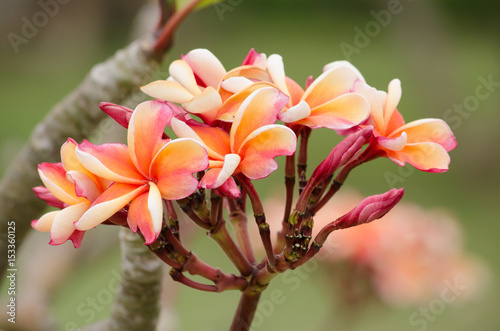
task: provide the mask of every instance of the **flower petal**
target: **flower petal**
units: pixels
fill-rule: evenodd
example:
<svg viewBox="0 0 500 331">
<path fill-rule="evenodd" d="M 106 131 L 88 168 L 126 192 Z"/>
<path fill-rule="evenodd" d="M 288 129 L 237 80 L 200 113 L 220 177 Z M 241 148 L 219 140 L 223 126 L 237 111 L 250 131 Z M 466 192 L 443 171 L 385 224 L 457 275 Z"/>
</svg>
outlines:
<svg viewBox="0 0 500 331">
<path fill-rule="evenodd" d="M 83 237 L 85 233 L 84 231 L 75 230 L 71 236 L 69 238 L 73 243 L 74 248 L 79 248 L 81 244 Z"/>
<path fill-rule="evenodd" d="M 252 48 L 247 55 L 244 60 L 242 64 L 242 66 L 250 65 L 255 66 L 259 68 L 264 69 L 266 68 L 266 54 L 264 53 L 257 53 L 254 48 Z"/>
<path fill-rule="evenodd" d="M 231 150 L 236 153 L 240 148 L 244 140 L 255 130 L 266 125 L 275 123 L 279 112 L 287 103 L 290 98 L 276 88 L 269 87 L 265 87 L 255 91 L 246 98 L 240 107 L 236 115 L 230 131 L 230 138 Z"/>
<path fill-rule="evenodd" d="M 225 80 L 231 77 L 245 77 L 253 81 L 258 82 L 267 82 L 271 84 L 272 80 L 269 74 L 265 69 L 254 66 L 241 66 L 231 70 L 225 74 L 223 80 Z"/>
<path fill-rule="evenodd" d="M 381 136 L 377 137 L 377 141 L 381 147 L 388 150 L 395 151 L 399 151 L 404 148 L 407 142 L 407 136 L 405 132 L 402 132 L 400 136 L 399 137 L 395 136 L 394 138 L 387 138 L 383 136 Z"/>
<path fill-rule="evenodd" d="M 330 101 L 315 108 L 312 107 L 310 116 L 296 123 L 304 125 L 314 128 L 324 127 L 336 130 L 341 130 L 350 128 L 366 120 L 370 113 L 369 105 L 365 98 L 356 93 L 347 93 L 335 98 Z"/>
<path fill-rule="evenodd" d="M 115 183 L 108 187 L 98 199 L 94 201 L 91 206 L 75 224 L 76 229 L 83 231 L 93 228 L 106 220 L 125 206 L 136 197 L 149 189 L 149 185 L 142 185 L 140 186 L 127 184 Z"/>
<path fill-rule="evenodd" d="M 82 215 L 88 210 L 91 204 L 90 202 L 86 202 L 78 204 L 67 207 L 62 210 L 55 216 L 51 229 L 50 238 L 51 238 L 50 245 L 58 245 L 63 243 L 67 241 L 72 235 L 76 230 L 74 223 L 79 220 Z"/>
<path fill-rule="evenodd" d="M 130 157 L 127 146 L 120 144 L 111 144 L 95 145 L 85 140 L 76 148 L 76 155 L 81 163 L 94 174 L 112 181 L 139 185 L 144 183 L 145 181 L 144 177 L 138 172 Z"/>
<path fill-rule="evenodd" d="M 349 62 L 344 60 L 339 60 L 341 61 L 336 61 L 329 63 L 323 67 L 323 72 L 339 67 L 346 67 L 353 71 L 361 81 L 365 82 L 365 79 L 357 68 Z"/>
<path fill-rule="evenodd" d="M 288 77 L 285 78 L 285 79 L 290 98 L 289 105 L 290 106 L 296 105 L 300 102 L 302 97 L 304 93 L 304 91 L 300 85 L 296 83 L 296 82 Z"/>
<path fill-rule="evenodd" d="M 154 182 L 149 182 L 150 187 L 148 195 L 148 209 L 151 215 L 153 226 L 154 231 L 157 237 L 160 232 L 162 228 L 163 214 L 163 203 L 162 199 L 161 194 L 157 186 Z"/>
<path fill-rule="evenodd" d="M 212 113 L 218 110 L 222 105 L 222 101 L 217 91 L 213 87 L 209 86 L 200 94 L 196 96 L 190 100 L 186 102 L 182 103 L 183 108 L 188 112 L 194 114 L 199 114 Z"/>
<path fill-rule="evenodd" d="M 243 174 L 252 179 L 258 179 L 266 177 L 272 172 L 277 169 L 277 164 L 274 158 L 281 155 L 290 155 L 294 153 L 296 148 L 296 137 L 292 130 L 284 126 L 275 124 L 273 125 L 267 125 L 256 130 L 248 137 L 242 145 L 238 153 L 241 158 L 239 168 Z"/>
<path fill-rule="evenodd" d="M 91 202 L 97 199 L 102 192 L 101 187 L 91 178 L 85 174 L 75 170 L 70 170 L 72 171 L 68 171 L 66 175 L 69 181 L 71 181 L 75 186 L 75 192 L 78 197 L 82 197 Z"/>
<path fill-rule="evenodd" d="M 200 187 L 211 189 L 216 188 L 220 186 L 226 182 L 232 175 L 237 168 L 241 160 L 240 156 L 236 154 L 226 154 L 225 157 L 224 164 L 222 168 L 216 168 L 208 170 L 203 177 L 200 183 Z"/>
<path fill-rule="evenodd" d="M 395 109 L 389 122 L 385 123 L 386 128 L 385 135 L 387 136 L 391 136 L 394 131 L 405 124 L 404 119 L 400 113 L 397 109 Z"/>
<path fill-rule="evenodd" d="M 231 77 L 221 82 L 221 87 L 226 90 L 232 93 L 237 93 L 253 84 L 254 82 L 249 79 L 245 77 Z"/>
<path fill-rule="evenodd" d="M 155 233 L 152 219 L 150 213 L 148 209 L 148 193 L 143 193 L 134 199 L 130 204 L 127 219 L 129 227 L 135 233 L 139 228 L 146 241 L 146 244 L 148 244 L 155 240 Z"/>
<path fill-rule="evenodd" d="M 147 245 L 148 245 L 155 241 L 161 230 L 163 215 L 163 207 L 161 197 L 157 187 L 154 183 L 150 182 L 150 188 L 149 192 L 144 193 L 135 198 L 130 205 L 128 215 L 128 221 L 130 229 L 134 232 L 136 232 L 138 228 L 144 236 Z"/>
<path fill-rule="evenodd" d="M 246 88 L 232 95 L 225 100 L 223 104 L 218 113 L 217 119 L 222 121 L 229 122 L 233 122 L 236 114 L 244 101 L 255 91 L 261 88 L 266 87 L 275 87 L 271 83 L 265 82 L 258 82 L 250 85 Z"/>
<path fill-rule="evenodd" d="M 382 134 L 386 134 L 386 124 L 384 121 L 384 114 L 383 105 L 385 102 L 386 97 L 386 93 L 382 91 L 379 91 L 363 82 L 360 81 L 355 84 L 354 91 L 357 93 L 362 95 L 367 101 L 369 105 L 370 109 L 371 119 L 373 119 L 373 124 L 376 130 Z"/>
<path fill-rule="evenodd" d="M 423 143 L 408 144 L 400 151 L 395 152 L 391 151 L 386 151 L 388 156 L 402 161 L 402 166 L 406 162 L 410 163 L 411 165 L 420 170 L 430 172 L 443 172 L 448 170 L 450 159 L 448 154 L 444 147 L 436 143 L 430 142 L 425 142 Z"/>
<path fill-rule="evenodd" d="M 76 170 L 90 177 L 94 177 L 94 175 L 85 168 L 78 159 L 75 152 L 78 145 L 74 139 L 68 137 L 68 140 L 62 145 L 61 150 L 61 160 L 64 167 L 66 171 Z"/>
<path fill-rule="evenodd" d="M 286 79 L 284 67 L 282 57 L 277 54 L 273 54 L 268 57 L 267 62 L 267 68 L 270 75 L 274 84 L 284 93 L 289 96 L 290 94 L 286 83 Z"/>
<path fill-rule="evenodd" d="M 223 196 L 230 198 L 235 199 L 239 198 L 241 195 L 241 193 L 235 181 L 231 176 L 230 178 L 220 186 L 217 188 L 217 192 Z"/>
<path fill-rule="evenodd" d="M 43 200 L 49 205 L 60 209 L 64 208 L 64 202 L 63 202 L 55 197 L 46 187 L 42 186 L 38 186 L 33 188 L 33 190 L 35 194 L 38 198 Z"/>
<path fill-rule="evenodd" d="M 141 90 L 146 94 L 154 98 L 160 99 L 172 102 L 179 103 L 183 103 L 187 102 L 195 96 L 177 82 L 162 80 L 158 80 L 141 87 Z"/>
<path fill-rule="evenodd" d="M 31 225 L 34 229 L 39 231 L 46 232 L 50 231 L 55 217 L 60 211 L 53 211 L 45 214 L 37 220 L 32 220 Z"/>
<path fill-rule="evenodd" d="M 402 92 L 401 87 L 401 83 L 399 79 L 394 79 L 389 83 L 387 96 L 384 108 L 384 121 L 387 125 L 392 117 L 393 113 L 396 109 L 396 108 L 400 101 Z"/>
<path fill-rule="evenodd" d="M 180 60 L 176 60 L 170 64 L 169 68 L 169 72 L 171 76 L 174 80 L 178 82 L 193 95 L 197 95 L 201 93 L 200 87 L 198 86 L 192 69 L 186 61 Z"/>
<path fill-rule="evenodd" d="M 70 205 L 77 204 L 86 200 L 77 196 L 75 192 L 75 187 L 72 183 L 67 180 L 66 176 L 66 172 L 63 167 L 62 163 L 43 163 L 38 166 L 38 171 L 41 179 L 45 186 L 55 197 L 61 201 Z"/>
<path fill-rule="evenodd" d="M 190 138 L 195 140 L 202 144 L 206 149 L 210 158 L 212 159 L 223 160 L 226 154 L 230 153 L 229 138 L 229 134 L 220 128 L 210 126 L 193 120 L 183 121 L 173 118 L 171 122 L 173 130 L 178 137 L 183 138 Z"/>
<path fill-rule="evenodd" d="M 402 132 L 406 132 L 408 139 L 408 143 L 433 142 L 439 144 L 444 147 L 447 152 L 453 149 L 457 146 L 456 140 L 450 128 L 447 123 L 440 119 L 422 119 L 420 120 L 414 121 L 400 127 L 392 133 L 389 138 Z"/>
<path fill-rule="evenodd" d="M 315 80 L 313 82 L 305 91 L 302 99 L 306 101 L 312 109 L 326 103 L 339 96 L 346 93 L 351 92 L 356 81 L 360 80 L 357 74 L 352 70 L 346 67 L 343 66 L 339 67 L 335 67 L 326 71 Z"/>
<path fill-rule="evenodd" d="M 200 171 L 204 171 L 208 166 L 208 157 L 207 152 L 201 144 L 192 139 L 186 138 L 181 138 L 170 141 L 159 154 L 152 164 L 151 172 L 152 178 L 157 179 L 157 184 L 163 199 L 174 200 L 186 197 L 194 192 L 198 186 L 198 181 L 194 178 L 192 174 Z"/>
<path fill-rule="evenodd" d="M 309 106 L 305 101 L 301 100 L 298 104 L 292 107 L 287 109 L 283 112 L 278 113 L 278 119 L 286 123 L 291 123 L 296 122 L 307 117 L 311 114 L 311 110 Z"/>
<path fill-rule="evenodd" d="M 187 62 L 192 69 L 196 76 L 203 81 L 206 86 L 217 88 L 222 78 L 226 72 L 225 68 L 215 55 L 206 49 L 194 49 L 184 56 L 182 58 L 183 61 Z"/>
<path fill-rule="evenodd" d="M 149 177 L 149 171 L 150 165 L 154 157 L 165 143 L 162 139 L 165 127 L 172 117 L 172 111 L 168 105 L 161 102 L 147 101 L 138 105 L 134 111 L 131 117 L 128 130 L 128 147 L 130 158 L 135 166 L 144 177 Z"/>
</svg>

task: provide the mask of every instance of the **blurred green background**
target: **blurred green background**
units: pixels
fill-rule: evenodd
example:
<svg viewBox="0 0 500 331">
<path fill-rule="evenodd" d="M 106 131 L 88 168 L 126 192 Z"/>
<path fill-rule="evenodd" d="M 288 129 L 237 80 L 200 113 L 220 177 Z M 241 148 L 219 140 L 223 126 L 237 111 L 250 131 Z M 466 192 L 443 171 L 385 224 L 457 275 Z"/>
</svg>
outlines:
<svg viewBox="0 0 500 331">
<path fill-rule="evenodd" d="M 498 166 L 499 162 L 500 86 L 499 1 L 457 1 L 365 0 L 356 2 L 279 0 L 232 0 L 221 6 L 209 7 L 194 13 L 182 24 L 175 36 L 174 44 L 157 78 L 166 78 L 169 63 L 194 48 L 209 48 L 229 68 L 239 65 L 250 48 L 268 54 L 277 53 L 283 56 L 287 75 L 302 84 L 309 75 L 319 76 L 324 64 L 347 58 L 361 71 L 370 85 L 385 90 L 391 78 L 402 80 L 403 96 L 398 108 L 407 122 L 422 118 L 444 118 L 453 128 L 459 147 L 450 153 L 452 160 L 449 171 L 443 174 L 421 173 L 410 167 L 400 168 L 386 159 L 377 160 L 354 171 L 347 182 L 365 195 L 381 193 L 395 186 L 407 188 L 404 199 L 429 208 L 444 207 L 452 211 L 463 227 L 467 250 L 483 258 L 490 269 L 492 281 L 483 297 L 459 306 L 450 305 L 427 326 L 426 330 L 500 330 L 500 286 L 497 281 L 500 275 Z M 21 34 L 23 16 L 29 19 L 41 9 L 35 1 L 3 0 L 0 4 L 0 26 L 3 38 L 0 44 L 0 90 L 2 109 L 0 115 L 0 173 L 4 172 L 10 161 L 48 110 L 74 88 L 94 64 L 104 60 L 129 42 L 134 19 L 143 3 L 132 1 L 68 1 L 27 43 L 18 45 L 17 53 L 7 36 L 9 32 Z M 119 270 L 119 252 L 116 242 L 116 229 L 97 229 L 87 234 L 82 246 L 89 240 L 108 241 L 112 243 L 83 257 L 77 255 L 57 288 L 51 288 L 49 311 L 62 331 L 106 317 L 109 310 L 109 301 L 90 315 L 78 310 L 79 305 L 106 288 L 114 270 Z M 272 311 L 255 330 L 329 330 L 335 327 L 325 322 L 335 319 L 335 294 L 323 288 L 330 278 L 327 273 L 313 272 L 296 288 L 278 279 L 269 289 L 280 288 L 285 294 L 285 303 L 272 307 Z M 227 330 L 238 299 L 238 293 L 211 294 L 178 287 L 168 280 L 169 286 L 177 298 L 174 319 L 177 323 L 173 330 Z M 397 308 L 371 303 L 355 317 L 357 330 L 420 330 L 409 324 L 408 318 L 418 307 Z M 317 165 L 339 139 L 331 132 L 320 130 L 312 135 L 310 165 Z M 228 269 L 228 262 L 208 240 L 197 240 L 194 246 L 207 261 Z M 277 173 L 257 186 L 264 193 L 282 184 L 282 173 Z M 34 263 L 32 246 L 18 252 L 24 264 Z M 491 80 L 487 96 L 478 97 L 476 90 L 483 80 Z M 381 25 L 375 18 L 388 8 L 394 11 Z M 70 243 L 57 247 L 51 247 L 48 254 L 73 249 Z M 44 246 L 48 239 L 47 234 L 31 234 L 30 241 L 40 239 Z M 387 179 L 389 173 L 399 177 L 393 186 Z M 58 275 L 57 269 L 42 272 L 42 264 L 37 272 Z M 38 277 L 35 273 L 21 276 L 29 280 Z M 345 53 L 348 46 L 356 47 L 357 52 Z M 364 32 L 368 37 L 362 40 L 358 31 Z M 206 239 L 200 230 L 195 236 Z"/>
</svg>

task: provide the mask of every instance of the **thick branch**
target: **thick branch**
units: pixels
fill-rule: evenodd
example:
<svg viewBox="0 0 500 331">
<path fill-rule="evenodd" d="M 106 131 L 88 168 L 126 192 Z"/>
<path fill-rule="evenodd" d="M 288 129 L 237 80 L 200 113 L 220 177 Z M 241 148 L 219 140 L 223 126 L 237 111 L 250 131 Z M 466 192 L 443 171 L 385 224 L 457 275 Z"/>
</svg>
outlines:
<svg viewBox="0 0 500 331">
<path fill-rule="evenodd" d="M 158 319 L 160 309 L 159 302 L 161 290 L 162 267 L 163 263 L 154 255 L 150 251 L 141 238 L 127 229 L 123 228 L 120 231 L 120 238 L 122 254 L 122 276 L 119 290 L 116 296 L 113 304 L 110 318 L 104 321 L 82 328 L 83 331 L 119 331 L 155 330 Z"/>
</svg>

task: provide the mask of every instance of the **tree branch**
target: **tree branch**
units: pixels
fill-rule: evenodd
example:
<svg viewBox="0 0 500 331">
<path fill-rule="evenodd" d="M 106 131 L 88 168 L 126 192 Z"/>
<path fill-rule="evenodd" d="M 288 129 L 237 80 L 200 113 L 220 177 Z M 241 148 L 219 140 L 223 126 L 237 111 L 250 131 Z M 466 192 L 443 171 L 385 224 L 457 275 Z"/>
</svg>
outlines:
<svg viewBox="0 0 500 331">
<path fill-rule="evenodd" d="M 163 263 L 153 254 L 149 250 L 140 237 L 127 229 L 122 228 L 119 234 L 122 253 L 122 277 L 119 290 L 116 296 L 112 307 L 111 316 L 109 319 L 82 328 L 81 331 L 125 331 L 148 330 L 155 330 L 159 315 L 160 309 L 159 301 L 160 297 L 161 289 L 162 267 Z"/>
</svg>

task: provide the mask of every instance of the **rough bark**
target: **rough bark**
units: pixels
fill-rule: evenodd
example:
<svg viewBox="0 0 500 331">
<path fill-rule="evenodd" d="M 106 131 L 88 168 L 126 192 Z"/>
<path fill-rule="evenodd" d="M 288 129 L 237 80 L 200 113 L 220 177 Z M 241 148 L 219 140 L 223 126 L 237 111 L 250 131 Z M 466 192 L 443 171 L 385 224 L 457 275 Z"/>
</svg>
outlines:
<svg viewBox="0 0 500 331">
<path fill-rule="evenodd" d="M 144 245 L 144 241 L 137 235 L 127 229 L 121 228 L 120 235 L 122 262 L 122 277 L 119 290 L 114 301 L 110 318 L 92 325 L 82 328 L 81 331 L 134 331 L 138 330 L 147 331 L 151 331 L 156 330 L 160 308 L 159 302 L 161 290 L 162 267 L 163 263 Z"/>
</svg>

